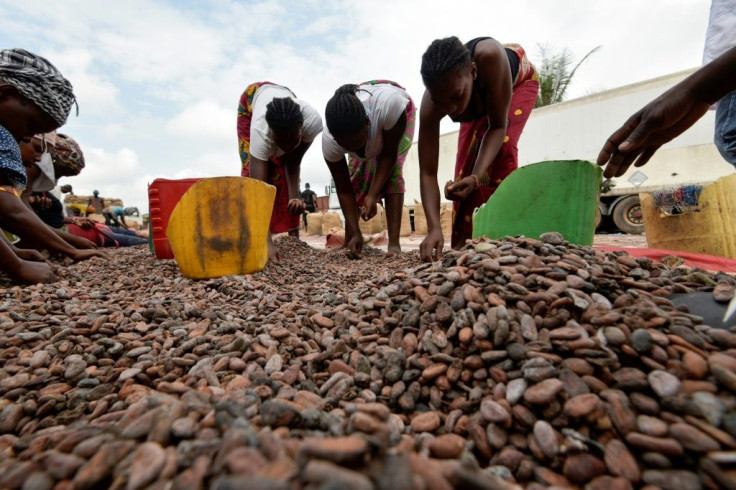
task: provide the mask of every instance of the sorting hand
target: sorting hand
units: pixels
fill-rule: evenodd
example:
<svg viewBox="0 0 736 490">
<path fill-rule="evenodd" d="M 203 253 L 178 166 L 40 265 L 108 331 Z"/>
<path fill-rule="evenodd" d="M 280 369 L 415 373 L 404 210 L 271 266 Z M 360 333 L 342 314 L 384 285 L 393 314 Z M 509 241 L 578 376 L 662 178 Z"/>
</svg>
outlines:
<svg viewBox="0 0 736 490">
<path fill-rule="evenodd" d="M 440 229 L 436 228 L 429 231 L 428 235 L 425 238 L 420 245 L 420 258 L 424 261 L 428 262 L 440 260 L 442 255 L 442 251 L 444 244 L 444 238 Z"/>
<path fill-rule="evenodd" d="M 299 215 L 303 214 L 306 209 L 306 206 L 303 200 L 296 198 L 289 200 L 287 207 L 289 213 L 293 215 Z"/>
<path fill-rule="evenodd" d="M 447 182 L 444 190 L 445 198 L 454 201 L 461 201 L 467 198 L 473 191 L 476 187 L 476 180 L 472 177 L 466 177 L 456 182 L 450 181 Z"/>
<path fill-rule="evenodd" d="M 363 243 L 364 245 L 362 234 L 359 232 L 352 235 L 345 245 L 346 250 L 346 254 L 348 258 L 355 259 L 360 259 L 362 251 Z"/>
<path fill-rule="evenodd" d="M 369 195 L 365 197 L 364 205 L 361 210 L 361 218 L 365 221 L 372 219 L 377 213 L 377 200 Z"/>
</svg>

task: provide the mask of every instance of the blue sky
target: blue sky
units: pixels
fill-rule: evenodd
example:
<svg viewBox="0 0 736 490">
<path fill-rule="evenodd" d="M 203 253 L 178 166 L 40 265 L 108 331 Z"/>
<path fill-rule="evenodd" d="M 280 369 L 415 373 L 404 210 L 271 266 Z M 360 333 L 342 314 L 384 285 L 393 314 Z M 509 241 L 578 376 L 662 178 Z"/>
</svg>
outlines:
<svg viewBox="0 0 736 490">
<path fill-rule="evenodd" d="M 433 39 L 455 34 L 463 40 L 487 34 L 503 42 L 520 42 L 535 62 L 539 43 L 568 48 L 579 57 L 597 45 L 603 46 L 579 71 L 569 93 L 572 98 L 700 65 L 709 8 L 707 0 L 555 0 L 474 1 L 462 0 L 330 0 L 194 1 L 0 0 L 0 47 L 21 47 L 49 58 L 74 85 L 81 111 L 77 118 L 73 114 L 62 131 L 78 140 L 84 150 L 88 165 L 80 176 L 62 181 L 73 185 L 76 194 L 87 194 L 96 188 L 105 196 L 122 198 L 126 204 L 147 208 L 146 185 L 156 177 L 175 178 L 240 174 L 235 125 L 238 97 L 247 84 L 263 79 L 286 85 L 321 112 L 332 93 L 340 85 L 378 78 L 391 79 L 405 86 L 418 104 L 423 92 L 419 70 L 421 55 Z M 330 181 L 318 139 L 304 158 L 301 179 L 319 191 Z M 448 120 L 442 129 L 449 132 L 455 128 Z"/>
</svg>

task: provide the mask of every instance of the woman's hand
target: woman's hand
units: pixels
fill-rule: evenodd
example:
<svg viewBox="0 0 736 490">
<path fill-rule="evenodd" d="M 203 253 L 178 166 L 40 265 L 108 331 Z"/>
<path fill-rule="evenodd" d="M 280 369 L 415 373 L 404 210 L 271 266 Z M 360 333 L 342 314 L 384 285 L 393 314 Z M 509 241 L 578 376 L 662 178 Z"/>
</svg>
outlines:
<svg viewBox="0 0 736 490">
<path fill-rule="evenodd" d="M 53 271 L 50 265 L 46 262 L 30 261 L 23 260 L 21 268 L 10 275 L 15 280 L 27 284 L 48 283 L 52 282 L 56 279 Z"/>
<path fill-rule="evenodd" d="M 81 217 L 79 218 L 75 218 L 74 220 L 74 224 L 76 224 L 82 228 L 85 229 L 91 229 L 95 227 L 97 223 L 93 220 L 85 217 Z"/>
<path fill-rule="evenodd" d="M 70 258 L 76 261 L 86 260 L 93 257 L 98 257 L 109 261 L 109 256 L 107 252 L 102 250 L 92 249 L 86 249 L 82 250 L 76 249 L 69 254 Z"/>
<path fill-rule="evenodd" d="M 428 262 L 440 260 L 442 256 L 442 251 L 444 244 L 444 238 L 440 228 L 436 226 L 436 228 L 429 230 L 428 234 L 420 245 L 420 258 L 424 261 Z"/>
<path fill-rule="evenodd" d="M 304 213 L 306 206 L 303 200 L 298 198 L 294 198 L 289 200 L 287 207 L 289 213 L 293 215 L 300 215 Z"/>
<path fill-rule="evenodd" d="M 364 205 L 361 210 L 361 218 L 365 221 L 372 219 L 377 213 L 377 202 L 376 198 L 369 194 L 365 198 Z"/>
<path fill-rule="evenodd" d="M 281 262 L 280 256 L 278 252 L 278 248 L 275 245 L 273 241 L 271 232 L 269 230 L 267 237 L 267 244 L 268 262 L 279 263 Z"/>
<path fill-rule="evenodd" d="M 38 251 L 31 249 L 21 249 L 15 248 L 14 251 L 19 258 L 25 261 L 46 262 L 45 256 Z"/>
<path fill-rule="evenodd" d="M 351 259 L 361 259 L 362 248 L 364 243 L 362 234 L 359 232 L 353 234 L 345 244 L 346 252 L 347 257 Z"/>
<path fill-rule="evenodd" d="M 444 191 L 446 199 L 454 201 L 461 201 L 467 198 L 476 188 L 476 179 L 472 177 L 466 177 L 456 182 L 448 181 Z"/>
<path fill-rule="evenodd" d="M 98 247 L 97 245 L 88 239 L 71 234 L 67 234 L 63 236 L 67 242 L 73 246 L 78 249 L 88 250 L 93 249 L 97 249 Z"/>
<path fill-rule="evenodd" d="M 29 203 L 34 209 L 43 210 L 47 209 L 51 207 L 51 201 L 48 197 L 36 196 L 30 196 L 28 200 Z"/>
</svg>

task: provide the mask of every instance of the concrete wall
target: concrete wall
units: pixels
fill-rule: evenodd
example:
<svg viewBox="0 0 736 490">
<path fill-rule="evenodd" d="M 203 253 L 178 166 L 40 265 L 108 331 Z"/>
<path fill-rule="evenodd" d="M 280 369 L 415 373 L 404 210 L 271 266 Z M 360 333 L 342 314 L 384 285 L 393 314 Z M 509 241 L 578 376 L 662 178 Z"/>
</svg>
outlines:
<svg viewBox="0 0 736 490">
<path fill-rule="evenodd" d="M 519 161 L 521 165 L 550 160 L 565 160 L 582 159 L 594 162 L 607 137 L 622 125 L 636 111 L 693 72 L 688 70 L 549 106 L 533 110 L 519 144 Z M 714 110 L 709 112 L 680 136 L 662 147 L 645 167 L 631 169 L 619 179 L 614 179 L 615 187 L 611 194 L 625 193 L 670 185 L 681 185 L 687 183 L 707 183 L 734 172 L 734 168 L 723 160 L 713 144 Z M 458 132 L 454 131 L 441 136 L 438 181 L 442 190 L 445 182 L 453 178 Z M 419 176 L 416 142 L 410 151 L 405 164 L 404 173 L 407 184 L 406 203 L 413 203 L 414 199 L 419 200 Z M 648 178 L 637 189 L 627 181 L 637 170 Z"/>
</svg>

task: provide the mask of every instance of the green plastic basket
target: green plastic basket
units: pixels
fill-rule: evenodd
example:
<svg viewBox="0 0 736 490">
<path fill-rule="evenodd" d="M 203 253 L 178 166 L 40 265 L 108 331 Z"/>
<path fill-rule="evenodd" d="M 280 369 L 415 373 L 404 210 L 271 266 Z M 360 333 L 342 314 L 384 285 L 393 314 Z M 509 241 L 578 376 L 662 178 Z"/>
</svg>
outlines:
<svg viewBox="0 0 736 490">
<path fill-rule="evenodd" d="M 550 161 L 527 165 L 514 171 L 505 179 L 487 202 L 473 213 L 473 239 L 485 236 L 493 239 L 519 235 L 535 238 L 546 232 L 560 232 L 569 243 L 592 246 L 595 228 L 595 219 L 602 171 L 599 166 L 587 161 L 576 160 L 572 161 Z"/>
</svg>

